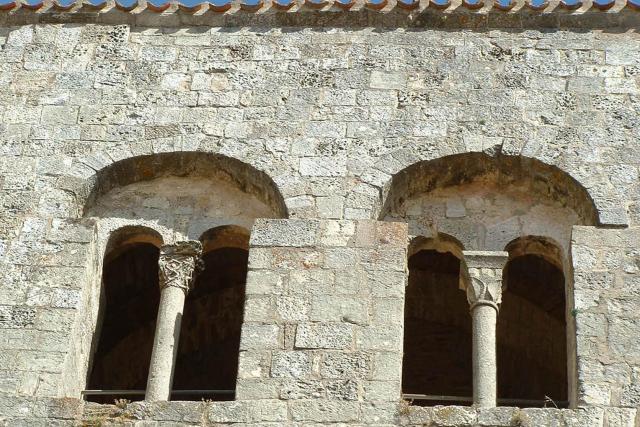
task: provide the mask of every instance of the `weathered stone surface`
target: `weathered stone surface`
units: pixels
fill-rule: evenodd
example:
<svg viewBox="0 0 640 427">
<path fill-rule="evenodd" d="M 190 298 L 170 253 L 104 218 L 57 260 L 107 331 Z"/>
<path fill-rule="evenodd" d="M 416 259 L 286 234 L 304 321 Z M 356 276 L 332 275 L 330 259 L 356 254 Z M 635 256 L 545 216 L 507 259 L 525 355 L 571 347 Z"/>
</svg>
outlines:
<svg viewBox="0 0 640 427">
<path fill-rule="evenodd" d="M 276 325 L 245 324 L 243 327 L 243 331 L 240 346 L 241 349 L 277 349 L 281 347 L 281 333 L 280 328 Z"/>
<path fill-rule="evenodd" d="M 289 246 L 298 247 L 309 246 L 316 242 L 316 238 L 319 228 L 319 222 L 301 221 L 267 221 L 263 220 L 258 222 L 254 228 L 251 239 L 254 246 Z"/>
<path fill-rule="evenodd" d="M 310 354 L 297 351 L 295 352 L 275 352 L 272 357 L 271 376 L 276 377 L 283 377 L 304 378 L 310 375 L 312 367 L 312 358 Z"/>
<path fill-rule="evenodd" d="M 471 12 L 463 5 L 443 13 L 423 4 L 414 11 L 400 11 L 392 0 L 381 13 L 360 5 L 349 11 L 315 11 L 308 4 L 284 14 L 272 8 L 253 14 L 232 10 L 227 14 L 175 12 L 176 6 L 161 14 L 142 9 L 128 15 L 114 7 L 97 13 L 77 4 L 70 13 L 55 13 L 48 2 L 38 14 L 23 8 L 0 15 L 0 425 L 279 425 L 346 424 L 463 426 L 634 426 L 640 401 L 640 228 L 638 127 L 640 58 L 639 19 L 629 0 L 602 14 L 587 1 L 577 13 L 560 13 L 556 2 L 542 15 L 519 3 L 512 13 L 489 11 Z M 467 249 L 500 251 L 521 236 L 541 236 L 557 244 L 566 279 L 568 348 L 571 399 L 580 409 L 524 408 L 413 407 L 400 404 L 408 234 L 429 238 L 447 235 Z M 251 234 L 236 402 L 172 402 L 107 405 L 83 404 L 77 399 L 86 382 L 98 320 L 102 265 L 109 236 L 122 226 L 147 227 L 157 232 L 163 244 L 199 239 L 208 230 L 231 225 Z"/>
<path fill-rule="evenodd" d="M 356 422 L 359 418 L 359 406 L 357 402 L 328 401 L 318 400 L 301 400 L 297 401 L 291 401 L 290 407 L 293 421 L 314 422 Z"/>
<path fill-rule="evenodd" d="M 298 325 L 296 332 L 295 344 L 297 348 L 322 349 L 345 349 L 351 347 L 354 339 L 354 333 L 352 325 L 341 323 L 309 323 Z"/>
</svg>

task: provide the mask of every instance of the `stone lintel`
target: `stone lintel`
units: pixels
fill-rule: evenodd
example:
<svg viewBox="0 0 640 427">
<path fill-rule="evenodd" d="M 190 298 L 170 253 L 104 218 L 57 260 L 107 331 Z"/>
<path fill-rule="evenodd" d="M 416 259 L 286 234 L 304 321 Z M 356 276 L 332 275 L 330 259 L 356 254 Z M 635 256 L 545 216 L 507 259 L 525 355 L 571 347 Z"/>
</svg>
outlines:
<svg viewBox="0 0 640 427">
<path fill-rule="evenodd" d="M 508 252 L 502 251 L 463 251 L 464 261 L 468 268 L 485 268 L 498 269 L 502 270 L 506 264 L 509 255 Z"/>
</svg>

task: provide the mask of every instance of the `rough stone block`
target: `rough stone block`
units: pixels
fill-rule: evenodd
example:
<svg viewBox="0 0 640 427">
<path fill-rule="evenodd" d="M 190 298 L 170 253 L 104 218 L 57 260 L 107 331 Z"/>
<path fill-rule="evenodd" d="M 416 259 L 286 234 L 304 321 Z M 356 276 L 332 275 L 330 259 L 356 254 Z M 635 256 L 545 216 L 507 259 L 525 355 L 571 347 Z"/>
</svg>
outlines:
<svg viewBox="0 0 640 427">
<path fill-rule="evenodd" d="M 325 267 L 333 269 L 339 269 L 352 268 L 359 264 L 357 249 L 351 248 L 327 248 L 324 253 L 325 257 Z"/>
<path fill-rule="evenodd" d="M 386 325 L 382 326 L 359 327 L 356 336 L 356 345 L 358 349 L 363 350 L 390 351 L 394 351 L 401 354 L 403 346 L 402 339 L 403 335 L 401 326 Z"/>
<path fill-rule="evenodd" d="M 254 226 L 251 236 L 251 245 L 254 246 L 296 247 L 311 246 L 317 241 L 317 237 L 320 225 L 319 221 L 309 220 L 258 220 Z"/>
<path fill-rule="evenodd" d="M 308 353 L 300 351 L 286 351 L 284 352 L 274 352 L 272 357 L 271 372 L 271 377 L 287 377 L 300 378 L 300 379 L 310 376 L 312 369 L 312 355 Z"/>
<path fill-rule="evenodd" d="M 369 323 L 369 305 L 367 301 L 361 297 L 353 297 L 328 295 L 318 295 L 312 297 L 311 308 L 309 315 L 310 321 L 329 322 L 343 322 L 364 325 Z"/>
<path fill-rule="evenodd" d="M 296 348 L 321 349 L 343 349 L 352 348 L 354 331 L 353 325 L 337 323 L 307 323 L 298 325 L 296 332 L 295 343 Z"/>
<path fill-rule="evenodd" d="M 361 352 L 329 352 L 324 355 L 324 358 L 320 366 L 320 373 L 323 378 L 333 379 L 354 378 L 362 379 L 370 377 L 372 366 L 371 355 Z"/>
<path fill-rule="evenodd" d="M 330 177 L 343 176 L 346 172 L 346 159 L 337 159 L 333 157 L 306 157 L 301 159 L 300 160 L 300 167 L 299 165 L 300 172 L 303 176 L 318 177 Z"/>
<path fill-rule="evenodd" d="M 238 378 L 236 385 L 236 400 L 247 400 L 270 399 L 276 399 L 280 398 L 279 391 L 281 387 L 281 383 L 280 379 L 262 378 L 254 379 L 256 378 Z"/>
<path fill-rule="evenodd" d="M 253 324 L 245 323 L 243 326 L 240 347 L 241 350 L 246 350 L 253 349 L 257 350 L 272 349 L 277 349 L 282 348 L 282 338 L 280 329 L 277 325 L 261 324 Z"/>
<path fill-rule="evenodd" d="M 363 384 L 364 399 L 368 401 L 390 401 L 396 403 L 401 399 L 401 385 L 400 381 L 365 381 Z"/>
<path fill-rule="evenodd" d="M 334 423 L 341 422 L 356 422 L 359 418 L 360 408 L 357 402 L 323 400 L 298 400 L 291 402 L 290 407 L 291 416 L 294 421 Z"/>
<path fill-rule="evenodd" d="M 326 269 L 302 269 L 300 270 L 292 271 L 289 277 L 289 289 L 297 294 L 301 294 L 305 296 L 311 294 L 331 294 L 334 288 L 334 284 L 337 280 L 333 271 Z"/>
<path fill-rule="evenodd" d="M 341 247 L 348 246 L 351 241 L 353 240 L 356 229 L 356 224 L 351 221 L 322 221 L 321 226 L 320 239 L 319 243 L 324 246 L 334 246 Z"/>
<path fill-rule="evenodd" d="M 326 394 L 325 386 L 322 381 L 314 380 L 296 379 L 294 380 L 285 380 L 282 384 L 280 392 L 280 398 L 285 400 L 300 399 L 315 399 L 324 398 Z"/>
<path fill-rule="evenodd" d="M 238 368 L 238 379 L 251 379 L 267 377 L 270 371 L 271 359 L 271 352 L 268 350 L 252 350 L 248 351 L 239 351 Z"/>
<path fill-rule="evenodd" d="M 279 422 L 287 421 L 288 418 L 286 402 L 278 400 L 268 400 L 264 400 L 225 402 L 215 402 L 209 407 L 208 420 L 213 423 L 235 423 L 239 422 L 250 423 Z"/>
</svg>

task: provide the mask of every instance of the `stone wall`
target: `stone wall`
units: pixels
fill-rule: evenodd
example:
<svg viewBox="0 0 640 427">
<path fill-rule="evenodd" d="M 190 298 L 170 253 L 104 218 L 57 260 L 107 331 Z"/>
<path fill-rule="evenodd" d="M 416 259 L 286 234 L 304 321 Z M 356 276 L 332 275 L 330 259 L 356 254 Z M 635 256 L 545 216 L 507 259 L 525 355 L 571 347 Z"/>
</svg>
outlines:
<svg viewBox="0 0 640 427">
<path fill-rule="evenodd" d="M 306 12 L 298 14 L 232 15 L 207 21 L 202 16 L 110 13 L 69 15 L 17 13 L 0 15 L 0 424 L 23 425 L 147 421 L 160 424 L 251 423 L 283 424 L 332 423 L 370 424 L 634 426 L 640 393 L 638 270 L 640 95 L 640 37 L 633 30 L 640 20 L 634 11 L 542 14 L 440 14 L 422 11 L 378 15 L 366 10 L 339 15 Z M 415 408 L 400 402 L 403 285 L 406 279 L 406 226 L 378 221 L 395 177 L 412 165 L 467 152 L 495 159 L 532 159 L 548 166 L 552 183 L 559 176 L 589 197 L 596 227 L 574 227 L 569 248 L 575 285 L 567 295 L 577 335 L 574 403 L 582 407 L 570 410 L 497 408 L 488 411 L 457 407 Z M 290 220 L 257 221 L 253 232 L 236 402 L 134 403 L 122 408 L 81 403 L 78 399 L 88 367 L 72 357 L 94 334 L 86 296 L 99 289 L 100 228 L 83 215 L 97 196 L 159 176 L 180 175 L 200 156 L 218 156 L 210 165 L 225 170 L 240 189 Z M 123 178 L 121 161 L 146 167 L 128 169 Z M 553 212 L 569 212 L 571 204 Z"/>
<path fill-rule="evenodd" d="M 640 331 L 637 306 L 640 298 L 638 284 L 640 269 L 638 249 L 640 242 L 638 229 L 608 231 L 577 227 L 574 232 L 575 304 L 574 312 L 577 326 L 577 342 L 578 368 L 580 372 L 579 392 L 580 400 L 587 404 L 638 407 L 640 380 L 640 363 L 637 337 Z"/>
</svg>

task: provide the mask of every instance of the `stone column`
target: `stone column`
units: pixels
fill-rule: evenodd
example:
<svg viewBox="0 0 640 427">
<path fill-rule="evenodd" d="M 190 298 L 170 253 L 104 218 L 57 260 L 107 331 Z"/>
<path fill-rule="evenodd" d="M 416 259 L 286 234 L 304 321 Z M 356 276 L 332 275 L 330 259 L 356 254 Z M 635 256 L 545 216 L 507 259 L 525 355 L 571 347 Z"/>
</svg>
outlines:
<svg viewBox="0 0 640 427">
<path fill-rule="evenodd" d="M 496 352 L 496 323 L 502 291 L 502 271 L 508 259 L 508 252 L 464 251 L 464 264 L 462 274 L 463 285 L 465 288 L 472 318 L 472 340 L 473 348 L 472 352 L 473 374 L 473 403 L 479 407 L 495 407 L 497 403 L 497 375 Z"/>
<path fill-rule="evenodd" d="M 172 384 L 182 317 L 185 299 L 196 272 L 202 250 L 201 243 L 197 241 L 185 241 L 170 245 L 165 245 L 160 248 L 159 269 L 160 300 L 145 399 L 149 401 L 169 401 Z"/>
</svg>

